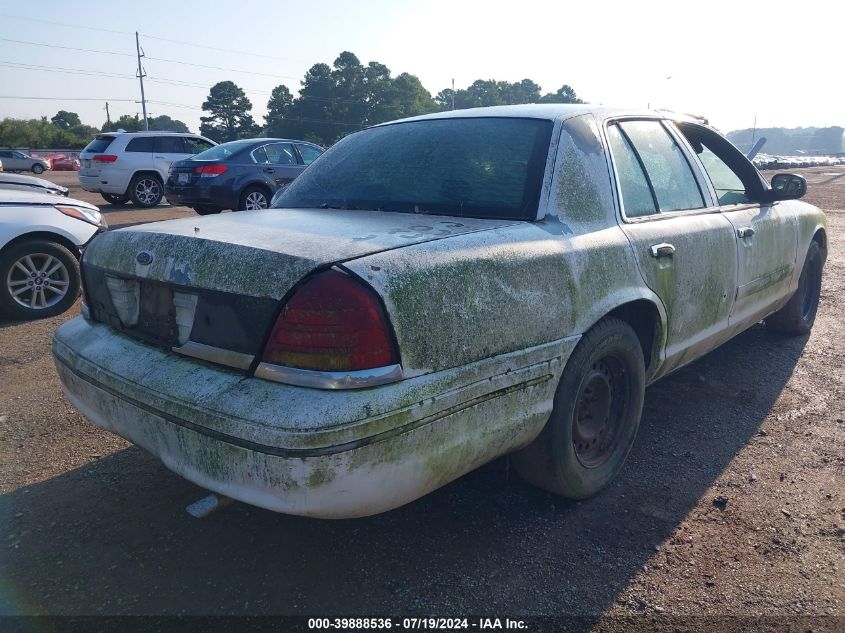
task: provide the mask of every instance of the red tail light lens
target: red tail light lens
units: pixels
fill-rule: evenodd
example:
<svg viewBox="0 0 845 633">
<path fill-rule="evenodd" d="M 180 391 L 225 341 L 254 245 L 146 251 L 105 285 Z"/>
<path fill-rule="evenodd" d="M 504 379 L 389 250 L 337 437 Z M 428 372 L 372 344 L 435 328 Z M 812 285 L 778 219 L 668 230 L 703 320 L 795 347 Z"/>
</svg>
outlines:
<svg viewBox="0 0 845 633">
<path fill-rule="evenodd" d="M 103 163 L 109 163 L 114 162 L 118 159 L 118 155 L 107 155 L 104 154 L 100 155 L 96 155 L 92 157 L 92 161 Z"/>
<path fill-rule="evenodd" d="M 199 174 L 201 178 L 202 177 L 213 177 L 218 176 L 222 174 L 227 171 L 228 167 L 222 164 L 213 164 L 211 165 L 206 165 L 195 168 L 195 173 Z"/>
<path fill-rule="evenodd" d="M 274 327 L 263 356 L 263 362 L 317 371 L 355 371 L 399 364 L 399 359 L 391 334 L 387 317 L 378 298 L 372 290 L 345 274 L 331 270 L 314 276 L 296 291 L 284 307 Z"/>
</svg>

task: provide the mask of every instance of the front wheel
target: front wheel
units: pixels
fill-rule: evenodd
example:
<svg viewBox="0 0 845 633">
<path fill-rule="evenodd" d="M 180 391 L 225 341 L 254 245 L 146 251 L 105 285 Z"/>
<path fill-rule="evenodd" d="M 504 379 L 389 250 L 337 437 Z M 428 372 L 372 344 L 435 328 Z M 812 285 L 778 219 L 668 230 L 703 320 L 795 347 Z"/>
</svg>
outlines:
<svg viewBox="0 0 845 633">
<path fill-rule="evenodd" d="M 259 210 L 268 208 L 269 204 L 269 195 L 263 188 L 257 187 L 248 187 L 242 194 L 240 199 L 239 210 Z"/>
<path fill-rule="evenodd" d="M 158 205 L 162 199 L 163 195 L 163 187 L 161 182 L 158 177 L 150 175 L 142 174 L 134 177 L 130 183 L 129 192 L 130 197 L 134 205 L 144 208 L 150 208 Z"/>
<path fill-rule="evenodd" d="M 6 249 L 0 256 L 0 308 L 8 316 L 14 319 L 23 320 L 54 316 L 63 313 L 76 301 L 80 287 L 79 264 L 74 254 L 58 243 L 42 240 L 34 240 L 16 244 Z"/>
<path fill-rule="evenodd" d="M 813 241 L 809 247 L 799 281 L 798 289 L 786 305 L 764 320 L 768 329 L 777 332 L 794 335 L 803 335 L 809 333 L 813 325 L 817 313 L 821 290 L 821 280 L 824 257 L 823 251 L 817 242 Z"/>
<path fill-rule="evenodd" d="M 44 169 L 43 165 L 37 163 L 33 165 L 31 169 L 34 174 L 39 175 L 43 173 Z"/>
<path fill-rule="evenodd" d="M 634 331 L 626 322 L 607 316 L 583 336 L 567 362 L 555 395 L 552 414 L 541 434 L 528 446 L 512 455 L 512 462 L 519 473 L 530 483 L 568 498 L 583 499 L 595 495 L 613 479 L 621 469 L 634 442 L 640 421 L 645 390 L 645 365 L 641 345 Z"/>
</svg>

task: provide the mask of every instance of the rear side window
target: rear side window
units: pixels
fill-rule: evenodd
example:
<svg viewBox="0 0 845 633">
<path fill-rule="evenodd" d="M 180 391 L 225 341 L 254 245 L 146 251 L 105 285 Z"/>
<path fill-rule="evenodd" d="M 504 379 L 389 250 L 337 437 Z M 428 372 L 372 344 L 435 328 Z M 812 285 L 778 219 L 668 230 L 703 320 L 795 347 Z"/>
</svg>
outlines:
<svg viewBox="0 0 845 633">
<path fill-rule="evenodd" d="M 83 150 L 83 151 L 95 153 L 100 153 L 105 152 L 115 137 L 102 135 L 92 140 Z"/>
<path fill-rule="evenodd" d="M 706 205 L 689 164 L 681 149 L 659 121 L 641 121 L 624 121 L 619 126 L 636 153 L 649 179 L 658 209 L 662 212 L 702 208 Z"/>
<path fill-rule="evenodd" d="M 189 153 L 184 144 L 182 137 L 164 136 L 154 137 L 154 151 L 157 153 L 163 153 L 180 154 Z"/>
<path fill-rule="evenodd" d="M 259 164 L 265 164 L 269 162 L 264 146 L 257 148 L 250 153 L 254 161 Z"/>
<path fill-rule="evenodd" d="M 126 147 L 126 152 L 132 152 L 153 153 L 153 137 L 137 137 L 130 140 Z"/>
<path fill-rule="evenodd" d="M 296 165 L 298 164 L 292 144 L 286 144 L 277 143 L 265 146 L 265 148 L 269 162 L 276 165 Z"/>
</svg>

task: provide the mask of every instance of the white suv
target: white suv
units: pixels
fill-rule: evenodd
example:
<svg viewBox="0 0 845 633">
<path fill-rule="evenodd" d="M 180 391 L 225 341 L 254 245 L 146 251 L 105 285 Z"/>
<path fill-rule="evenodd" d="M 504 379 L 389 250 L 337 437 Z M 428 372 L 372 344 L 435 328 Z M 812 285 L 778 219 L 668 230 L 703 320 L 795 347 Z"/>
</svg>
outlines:
<svg viewBox="0 0 845 633">
<path fill-rule="evenodd" d="M 106 201 L 115 204 L 123 204 L 130 200 L 138 207 L 154 207 L 162 200 L 163 188 L 171 162 L 182 160 L 216 145 L 213 141 L 195 134 L 166 132 L 112 132 L 99 134 L 80 153 L 81 168 L 79 174 L 80 186 L 87 191 L 100 193 Z"/>
</svg>

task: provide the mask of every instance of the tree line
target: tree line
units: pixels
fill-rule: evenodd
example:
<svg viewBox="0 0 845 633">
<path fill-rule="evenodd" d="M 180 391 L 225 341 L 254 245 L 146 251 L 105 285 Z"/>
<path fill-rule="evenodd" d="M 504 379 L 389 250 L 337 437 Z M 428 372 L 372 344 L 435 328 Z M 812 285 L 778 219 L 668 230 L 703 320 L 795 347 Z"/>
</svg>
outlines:
<svg viewBox="0 0 845 633">
<path fill-rule="evenodd" d="M 343 51 L 331 65 L 316 63 L 306 72 L 296 97 L 286 85 L 278 85 L 272 91 L 262 125 L 256 122 L 252 114 L 252 104 L 241 87 L 230 81 L 220 81 L 212 87 L 201 108 L 206 114 L 201 117 L 200 134 L 218 142 L 261 136 L 303 139 L 327 146 L 347 134 L 368 126 L 396 119 L 445 110 L 528 103 L 582 103 L 573 88 L 565 84 L 555 92 L 543 94 L 539 85 L 530 79 L 514 82 L 478 79 L 463 90 L 443 89 L 433 97 L 416 76 L 406 73 L 393 76 L 388 67 L 374 60 L 364 65 L 352 52 Z M 82 124 L 77 113 L 60 110 L 54 117 L 26 120 L 5 118 L 0 123 L 0 146 L 37 148 L 60 147 L 71 149 L 84 147 L 96 133 L 121 129 L 131 132 L 143 130 L 143 120 L 137 115 L 126 115 L 105 123 L 98 129 Z M 189 132 L 184 122 L 162 115 L 148 119 L 150 130 Z"/>
</svg>

